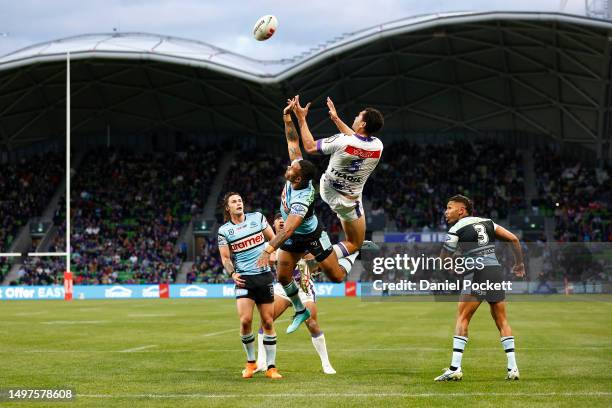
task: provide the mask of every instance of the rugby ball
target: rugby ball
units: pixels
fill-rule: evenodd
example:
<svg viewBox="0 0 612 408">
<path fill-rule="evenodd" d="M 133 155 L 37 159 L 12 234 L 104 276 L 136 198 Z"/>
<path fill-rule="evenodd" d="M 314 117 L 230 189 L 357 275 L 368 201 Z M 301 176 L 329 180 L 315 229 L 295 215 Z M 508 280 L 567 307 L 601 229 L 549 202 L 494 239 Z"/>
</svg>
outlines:
<svg viewBox="0 0 612 408">
<path fill-rule="evenodd" d="M 255 39 L 259 41 L 263 41 L 269 39 L 276 31 L 278 26 L 278 22 L 277 18 L 273 15 L 265 15 L 258 19 L 253 29 L 253 35 Z"/>
</svg>

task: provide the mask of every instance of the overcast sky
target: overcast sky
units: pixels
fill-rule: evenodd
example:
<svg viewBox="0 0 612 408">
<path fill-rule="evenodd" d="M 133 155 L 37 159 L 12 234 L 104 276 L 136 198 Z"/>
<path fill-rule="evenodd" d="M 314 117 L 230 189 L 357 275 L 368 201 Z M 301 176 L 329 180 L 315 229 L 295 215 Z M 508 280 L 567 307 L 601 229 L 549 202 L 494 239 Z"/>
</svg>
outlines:
<svg viewBox="0 0 612 408">
<path fill-rule="evenodd" d="M 262 59 L 273 59 L 293 56 L 345 32 L 351 32 L 401 18 L 426 13 L 458 11 L 512 10 L 521 11 L 561 11 L 574 14 L 585 15 L 585 0 L 410 0 L 350 0 L 346 1 L 330 0 L 264 0 L 260 1 L 244 0 L 183 0 L 0 0 L 0 34 L 0 56 L 27 46 L 73 35 L 91 33 L 112 32 L 113 27 L 122 32 L 144 32 L 175 36 L 202 41 L 243 54 Z M 251 30 L 258 17 L 266 14 L 275 14 L 279 20 L 279 29 L 273 38 L 264 42 L 256 42 L 251 35 Z"/>
</svg>

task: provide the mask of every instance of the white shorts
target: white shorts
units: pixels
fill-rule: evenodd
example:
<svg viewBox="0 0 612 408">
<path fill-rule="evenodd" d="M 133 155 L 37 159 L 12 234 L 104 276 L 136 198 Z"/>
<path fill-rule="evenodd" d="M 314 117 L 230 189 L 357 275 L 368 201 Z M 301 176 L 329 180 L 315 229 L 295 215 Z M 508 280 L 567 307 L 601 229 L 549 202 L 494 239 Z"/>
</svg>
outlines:
<svg viewBox="0 0 612 408">
<path fill-rule="evenodd" d="M 350 222 L 359 219 L 364 213 L 361 198 L 353 199 L 348 198 L 330 186 L 328 182 L 325 179 L 325 174 L 322 174 L 320 181 L 320 195 L 324 202 L 328 204 L 331 209 L 341 220 Z"/>
<path fill-rule="evenodd" d="M 314 285 L 311 280 L 310 285 L 311 290 L 309 294 L 306 294 L 298 285 L 298 295 L 303 305 L 304 304 L 310 302 L 315 302 Z M 289 298 L 286 294 L 281 284 L 277 282 L 274 285 L 274 296 L 277 296 L 290 302 Z"/>
</svg>

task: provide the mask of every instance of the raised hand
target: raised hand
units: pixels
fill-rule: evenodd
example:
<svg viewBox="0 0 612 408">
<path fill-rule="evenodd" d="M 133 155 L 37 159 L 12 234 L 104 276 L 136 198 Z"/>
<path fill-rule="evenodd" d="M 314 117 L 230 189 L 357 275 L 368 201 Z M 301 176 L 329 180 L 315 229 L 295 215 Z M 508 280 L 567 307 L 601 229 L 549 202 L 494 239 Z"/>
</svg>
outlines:
<svg viewBox="0 0 612 408">
<path fill-rule="evenodd" d="M 293 111 L 296 116 L 299 120 L 304 120 L 308 114 L 309 108 L 311 104 L 310 102 L 304 107 L 303 108 L 300 104 L 299 98 L 299 94 L 294 97 L 294 104 Z"/>
</svg>

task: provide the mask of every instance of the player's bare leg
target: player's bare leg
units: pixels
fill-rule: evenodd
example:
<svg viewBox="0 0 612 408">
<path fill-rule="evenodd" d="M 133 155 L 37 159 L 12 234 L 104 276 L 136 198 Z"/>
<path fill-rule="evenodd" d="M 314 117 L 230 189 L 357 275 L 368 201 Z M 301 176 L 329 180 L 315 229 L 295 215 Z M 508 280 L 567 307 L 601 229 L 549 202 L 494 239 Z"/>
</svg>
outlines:
<svg viewBox="0 0 612 408">
<path fill-rule="evenodd" d="M 503 347 L 507 357 L 507 375 L 505 379 L 518 380 L 520 376 L 516 361 L 514 337 L 506 316 L 506 301 L 499 301 L 501 302 L 490 303 L 490 308 L 491 314 L 500 333 L 502 347 Z"/>
<path fill-rule="evenodd" d="M 263 338 L 263 343 L 266 355 L 266 377 L 274 379 L 279 379 L 283 377 L 278 372 L 275 365 L 276 349 L 276 341 L 277 339 L 273 324 L 274 320 L 274 312 L 275 308 L 274 303 L 267 303 L 258 305 L 261 321 L 262 328 L 264 333 Z"/>
<path fill-rule="evenodd" d="M 247 357 L 247 362 L 245 368 L 242 373 L 242 378 L 252 378 L 254 372 L 256 368 L 255 351 L 254 341 L 255 337 L 252 332 L 252 325 L 253 311 L 255 303 L 252 299 L 246 298 L 237 299 L 237 307 L 240 323 L 240 332 L 241 338 Z"/>
<path fill-rule="evenodd" d="M 257 362 L 257 368 L 254 372 L 266 371 L 267 365 L 266 350 L 263 342 L 264 332 L 262 326 L 259 331 L 258 345 Z M 291 302 L 285 299 L 275 295 L 273 306 L 273 320 L 276 321 L 284 312 L 290 305 L 291 307 Z"/>
<path fill-rule="evenodd" d="M 352 261 L 347 258 L 343 258 L 341 261 L 345 262 L 346 264 L 341 265 L 335 252 L 331 252 L 331 254 L 324 260 L 319 263 L 319 267 L 332 282 L 339 283 L 343 281 L 352 266 Z"/>
<path fill-rule="evenodd" d="M 365 237 L 366 227 L 366 223 L 365 216 L 363 215 L 357 219 L 353 221 L 341 220 L 341 224 L 344 232 L 346 236 L 346 240 L 341 242 L 351 255 L 356 252 L 362 247 Z"/>
<path fill-rule="evenodd" d="M 468 340 L 468 327 L 471 319 L 482 302 L 470 295 L 463 295 L 462 300 L 458 303 L 456 324 L 455 329 L 455 334 L 453 337 L 453 350 L 451 363 L 449 368 L 444 369 L 443 374 L 435 378 L 434 381 L 452 381 L 461 380 L 463 376 L 461 368 L 461 362 L 463 353 Z"/>
<path fill-rule="evenodd" d="M 305 308 L 300 299 L 298 293 L 298 287 L 295 282 L 292 275 L 297 263 L 304 254 L 288 252 L 281 249 L 278 253 L 277 264 L 277 277 L 283 288 L 286 294 L 290 299 L 295 311 L 295 315 L 293 321 L 287 329 L 287 333 L 291 333 L 297 330 L 300 324 L 307 320 L 310 316 L 309 310 Z"/>
</svg>

